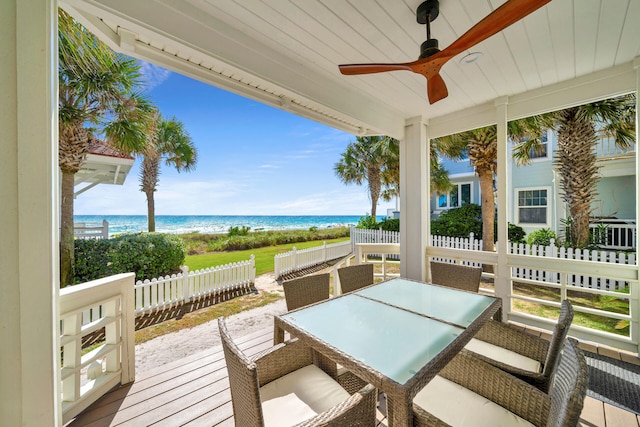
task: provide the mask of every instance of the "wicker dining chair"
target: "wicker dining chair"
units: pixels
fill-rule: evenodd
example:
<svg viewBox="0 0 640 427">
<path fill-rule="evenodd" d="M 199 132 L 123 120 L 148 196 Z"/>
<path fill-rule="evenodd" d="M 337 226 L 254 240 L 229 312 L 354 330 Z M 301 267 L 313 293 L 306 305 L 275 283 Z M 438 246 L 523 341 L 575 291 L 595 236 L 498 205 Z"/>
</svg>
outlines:
<svg viewBox="0 0 640 427">
<path fill-rule="evenodd" d="M 342 293 L 346 293 L 354 291 L 374 283 L 374 265 L 369 263 L 367 264 L 362 264 L 344 267 L 337 269 Z"/>
<path fill-rule="evenodd" d="M 573 340 L 565 340 L 564 348 L 548 394 L 492 365 L 486 363 L 464 350 L 442 369 L 439 374 L 420 391 L 413 401 L 414 426 L 471 426 L 478 427 L 506 425 L 513 426 L 525 425 L 562 427 L 577 426 L 583 406 L 587 388 L 588 375 L 586 359 Z"/>
<path fill-rule="evenodd" d="M 472 292 L 478 293 L 482 272 L 481 267 L 474 267 L 456 264 L 430 261 L 431 281 L 434 284 Z"/>
<path fill-rule="evenodd" d="M 312 350 L 301 341 L 294 339 L 268 349 L 251 358 L 247 356 L 236 346 L 228 332 L 224 319 L 220 317 L 218 322 L 229 378 L 235 425 L 244 427 L 263 426 L 361 426 L 374 427 L 376 422 L 376 389 L 369 384 L 351 395 L 330 376 L 314 364 Z"/>
<path fill-rule="evenodd" d="M 329 299 L 330 293 L 330 273 L 310 275 L 293 279 L 283 282 L 283 286 L 287 308 L 290 311 L 307 305 L 324 300 Z"/>
<path fill-rule="evenodd" d="M 548 392 L 553 373 L 560 357 L 560 350 L 567 335 L 574 315 L 573 307 L 569 301 L 565 300 L 561 303 L 560 314 L 550 339 L 550 341 L 519 330 L 512 326 L 496 321 L 490 320 L 474 337 L 465 347 L 486 362 L 512 374 L 539 388 L 542 392 Z"/>
</svg>

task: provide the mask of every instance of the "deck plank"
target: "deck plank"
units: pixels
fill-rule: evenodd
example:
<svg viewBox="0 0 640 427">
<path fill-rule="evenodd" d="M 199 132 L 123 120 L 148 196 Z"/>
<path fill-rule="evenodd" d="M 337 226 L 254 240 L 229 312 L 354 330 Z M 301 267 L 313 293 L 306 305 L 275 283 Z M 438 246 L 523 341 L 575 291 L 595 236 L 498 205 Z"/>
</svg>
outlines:
<svg viewBox="0 0 640 427">
<path fill-rule="evenodd" d="M 222 346 L 218 346 L 139 374 L 134 383 L 116 388 L 105 395 L 67 425 L 67 427 L 108 427 L 115 426 L 134 427 L 151 425 L 156 426 L 209 426 L 226 427 L 234 425 L 230 391 Z M 640 427 L 640 419 L 637 415 L 590 397 L 586 397 L 579 425 L 583 427 L 602 427 L 621 426 Z M 254 355 L 273 346 L 273 330 L 268 328 L 233 339 L 247 355 Z M 378 411 L 377 418 L 377 427 L 386 427 L 387 423 L 386 417 Z"/>
</svg>

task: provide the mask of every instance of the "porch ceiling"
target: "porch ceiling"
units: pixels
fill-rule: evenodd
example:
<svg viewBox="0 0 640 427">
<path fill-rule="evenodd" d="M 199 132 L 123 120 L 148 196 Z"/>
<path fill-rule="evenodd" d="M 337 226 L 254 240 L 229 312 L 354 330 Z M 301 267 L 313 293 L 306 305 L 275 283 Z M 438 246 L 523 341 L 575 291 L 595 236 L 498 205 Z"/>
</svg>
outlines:
<svg viewBox="0 0 640 427">
<path fill-rule="evenodd" d="M 263 102 L 356 134 L 386 134 L 402 138 L 406 118 L 421 116 L 433 124 L 437 135 L 494 121 L 493 101 L 506 96 L 511 107 L 510 117 L 526 115 L 635 90 L 632 60 L 640 53 L 640 2 L 633 0 L 555 0 L 512 26 L 479 44 L 470 51 L 483 52 L 484 56 L 477 64 L 463 65 L 458 61 L 466 52 L 453 59 L 443 67 L 441 74 L 449 89 L 449 97 L 431 106 L 426 100 L 426 79 L 413 73 L 401 71 L 359 76 L 342 76 L 337 64 L 369 62 L 405 62 L 417 59 L 420 45 L 425 39 L 425 26 L 416 23 L 415 10 L 422 0 L 190 0 L 186 1 L 148 0 L 143 2 L 127 0 L 66 0 L 61 5 L 117 50 Z M 432 33 L 443 49 L 481 19 L 502 4 L 505 0 L 440 0 L 440 15 L 432 25 Z"/>
</svg>

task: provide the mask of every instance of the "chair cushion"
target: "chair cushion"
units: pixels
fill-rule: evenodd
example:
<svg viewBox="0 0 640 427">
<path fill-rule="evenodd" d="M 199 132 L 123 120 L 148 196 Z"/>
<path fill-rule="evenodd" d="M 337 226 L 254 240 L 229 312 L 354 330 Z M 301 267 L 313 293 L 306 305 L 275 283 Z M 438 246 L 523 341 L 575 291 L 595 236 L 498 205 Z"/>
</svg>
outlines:
<svg viewBox="0 0 640 427">
<path fill-rule="evenodd" d="M 501 406 L 459 385 L 440 376 L 436 376 L 417 394 L 413 401 L 417 405 L 446 423 L 454 427 L 481 427 L 519 426 L 533 427 L 531 423 L 510 412 Z"/>
<path fill-rule="evenodd" d="M 329 409 L 350 397 L 349 393 L 321 369 L 314 365 L 308 365 L 273 381 L 260 388 L 260 393 L 265 426 L 291 426 L 310 418 Z"/>
<path fill-rule="evenodd" d="M 531 372 L 541 373 L 542 369 L 542 366 L 540 362 L 512 351 L 499 346 L 494 345 L 478 339 L 473 338 L 465 347 L 466 349 L 489 358 L 508 365 Z"/>
</svg>

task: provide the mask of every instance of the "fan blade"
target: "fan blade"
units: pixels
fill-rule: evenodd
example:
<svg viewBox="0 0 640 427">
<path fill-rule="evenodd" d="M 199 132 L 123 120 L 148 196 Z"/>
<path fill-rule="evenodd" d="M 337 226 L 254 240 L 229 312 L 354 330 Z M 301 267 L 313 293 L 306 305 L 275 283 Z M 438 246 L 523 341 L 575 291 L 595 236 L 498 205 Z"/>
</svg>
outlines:
<svg viewBox="0 0 640 427">
<path fill-rule="evenodd" d="M 445 49 L 441 52 L 449 58 L 453 57 L 462 52 L 469 49 L 479 43 L 510 26 L 551 1 L 552 0 L 509 0 L 483 19 Z"/>
<path fill-rule="evenodd" d="M 340 72 L 344 75 L 350 75 L 367 74 L 384 72 L 391 71 L 403 70 L 412 71 L 411 67 L 407 64 L 402 63 L 396 64 L 377 64 L 347 64 L 339 65 Z"/>
<path fill-rule="evenodd" d="M 427 84 L 427 88 L 429 103 L 433 104 L 438 101 L 447 97 L 448 95 L 448 91 L 445 83 L 439 73 L 428 78 Z"/>
</svg>

